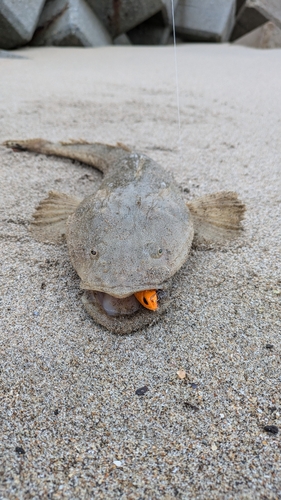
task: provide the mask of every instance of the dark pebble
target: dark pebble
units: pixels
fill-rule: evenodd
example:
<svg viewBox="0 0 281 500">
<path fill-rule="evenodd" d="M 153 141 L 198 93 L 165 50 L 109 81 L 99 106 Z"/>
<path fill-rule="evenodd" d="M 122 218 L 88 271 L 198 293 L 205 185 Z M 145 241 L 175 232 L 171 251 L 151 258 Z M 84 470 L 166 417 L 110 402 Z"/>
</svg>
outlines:
<svg viewBox="0 0 281 500">
<path fill-rule="evenodd" d="M 275 406 L 271 406 L 273 407 L 269 407 L 269 411 L 273 412 L 277 410 L 277 407 Z"/>
<path fill-rule="evenodd" d="M 272 349 L 275 347 L 271 344 L 267 344 L 264 346 L 268 349 Z"/>
<path fill-rule="evenodd" d="M 190 383 L 190 386 L 194 389 L 196 389 L 198 386 L 198 384 L 192 383 Z"/>
<path fill-rule="evenodd" d="M 45 289 L 46 287 L 46 283 L 42 282 L 44 283 L 41 283 L 41 289 Z"/>
<path fill-rule="evenodd" d="M 184 402 L 184 406 L 187 408 L 189 408 L 195 411 L 199 411 L 199 408 L 196 406 L 188 402 Z"/>
<path fill-rule="evenodd" d="M 145 387 L 142 387 L 136 390 L 135 393 L 136 395 L 141 396 L 145 394 L 145 393 L 149 391 L 148 387 L 147 386 L 143 386 Z"/>
<path fill-rule="evenodd" d="M 274 425 L 267 425 L 263 427 L 264 430 L 269 433 L 273 434 L 277 434 L 278 432 L 278 427 Z"/>
<path fill-rule="evenodd" d="M 54 414 L 57 415 L 59 414 L 59 409 L 55 409 L 57 410 L 54 410 Z"/>
<path fill-rule="evenodd" d="M 25 451 L 22 447 L 18 446 L 15 448 L 16 453 L 23 455 L 25 454 Z"/>
</svg>

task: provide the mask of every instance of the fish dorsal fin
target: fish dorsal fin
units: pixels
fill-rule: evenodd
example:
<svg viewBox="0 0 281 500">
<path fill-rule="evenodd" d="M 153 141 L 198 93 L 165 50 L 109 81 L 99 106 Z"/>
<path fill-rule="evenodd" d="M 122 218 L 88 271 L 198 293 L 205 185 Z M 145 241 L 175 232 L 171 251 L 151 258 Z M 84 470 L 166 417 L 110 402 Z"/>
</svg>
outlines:
<svg viewBox="0 0 281 500">
<path fill-rule="evenodd" d="M 77 208 L 81 201 L 77 198 L 66 194 L 53 191 L 50 191 L 48 197 L 41 201 L 34 214 L 33 215 L 34 220 L 31 222 L 30 229 L 32 235 L 36 240 L 46 242 L 58 244 L 63 242 L 66 232 L 67 221 L 69 217 Z"/>
<path fill-rule="evenodd" d="M 245 206 L 239 199 L 235 192 L 221 192 L 201 197 L 187 203 L 187 205 L 193 217 L 194 225 L 194 246 L 209 243 L 222 243 L 230 239 L 238 237 L 242 229 L 241 222 L 244 216 Z"/>
</svg>

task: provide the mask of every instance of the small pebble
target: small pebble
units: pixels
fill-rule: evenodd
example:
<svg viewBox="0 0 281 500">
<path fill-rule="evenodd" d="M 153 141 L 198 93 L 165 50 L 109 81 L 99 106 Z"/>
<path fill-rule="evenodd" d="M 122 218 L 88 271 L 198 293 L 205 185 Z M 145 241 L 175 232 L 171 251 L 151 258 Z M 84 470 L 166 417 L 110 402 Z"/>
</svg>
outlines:
<svg viewBox="0 0 281 500">
<path fill-rule="evenodd" d="M 183 369 L 179 369 L 181 370 L 177 371 L 178 378 L 182 380 L 185 378 L 186 378 L 186 371 Z"/>
<path fill-rule="evenodd" d="M 269 407 L 269 411 L 273 412 L 277 410 L 276 406 L 271 406 L 273 407 Z"/>
<path fill-rule="evenodd" d="M 194 389 L 196 389 L 198 386 L 198 384 L 192 383 L 190 383 L 190 386 Z"/>
<path fill-rule="evenodd" d="M 59 409 L 55 409 L 57 410 L 54 410 L 54 415 L 58 415 L 59 413 Z"/>
<path fill-rule="evenodd" d="M 267 425 L 263 427 L 264 430 L 269 433 L 273 434 L 277 434 L 278 432 L 278 427 L 274 425 Z"/>
<path fill-rule="evenodd" d="M 275 347 L 271 344 L 267 344 L 264 346 L 268 349 L 272 349 Z"/>
<path fill-rule="evenodd" d="M 17 453 L 21 455 L 24 455 L 25 454 L 25 450 L 20 446 L 16 446 L 15 451 Z"/>
<path fill-rule="evenodd" d="M 142 387 L 136 390 L 135 393 L 136 395 L 141 396 L 145 394 L 145 393 L 149 391 L 148 387 L 147 386 L 143 386 L 145 387 Z"/>
<path fill-rule="evenodd" d="M 199 408 L 196 406 L 188 402 L 184 402 L 184 406 L 191 409 L 195 411 L 199 411 Z"/>
<path fill-rule="evenodd" d="M 117 466 L 115 467 L 121 467 L 123 464 L 123 462 L 118 460 L 116 460 L 112 462 Z"/>
</svg>

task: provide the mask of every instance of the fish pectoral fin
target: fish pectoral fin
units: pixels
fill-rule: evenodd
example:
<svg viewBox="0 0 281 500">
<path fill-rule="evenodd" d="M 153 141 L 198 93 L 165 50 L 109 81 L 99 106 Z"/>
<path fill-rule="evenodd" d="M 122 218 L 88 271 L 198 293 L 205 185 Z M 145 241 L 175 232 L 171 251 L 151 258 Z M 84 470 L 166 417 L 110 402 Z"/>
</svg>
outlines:
<svg viewBox="0 0 281 500">
<path fill-rule="evenodd" d="M 241 223 L 244 217 L 244 213 L 246 209 L 244 204 L 239 200 L 236 192 L 221 192 L 204 196 L 187 203 L 187 205 L 192 215 L 194 224 L 194 246 L 206 243 L 222 243 L 230 239 L 237 238 L 243 229 Z"/>
<path fill-rule="evenodd" d="M 34 220 L 32 222 L 30 226 L 30 231 L 35 240 L 58 244 L 63 242 L 66 232 L 67 221 L 70 215 L 74 213 L 81 201 L 76 197 L 53 191 L 50 191 L 48 197 L 41 201 L 34 214 L 33 215 Z"/>
</svg>

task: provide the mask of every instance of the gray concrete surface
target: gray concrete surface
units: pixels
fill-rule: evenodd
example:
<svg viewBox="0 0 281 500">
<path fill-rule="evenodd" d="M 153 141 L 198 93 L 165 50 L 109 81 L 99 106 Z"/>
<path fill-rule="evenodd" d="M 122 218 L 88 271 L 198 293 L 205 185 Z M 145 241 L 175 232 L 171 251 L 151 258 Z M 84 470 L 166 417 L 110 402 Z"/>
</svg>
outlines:
<svg viewBox="0 0 281 500">
<path fill-rule="evenodd" d="M 273 22 L 269 21 L 251 32 L 236 40 L 233 44 L 241 45 L 249 47 L 267 49 L 281 48 L 281 29 L 274 24 Z"/>
<path fill-rule="evenodd" d="M 113 44 L 116 45 L 131 45 L 131 43 L 128 37 L 124 32 L 123 34 L 119 35 L 113 40 Z"/>
<path fill-rule="evenodd" d="M 42 46 L 43 45 L 70 46 L 77 46 L 92 47 L 110 45 L 112 41 L 110 36 L 100 21 L 84 0 L 48 0 L 45 5 L 39 20 L 36 32 L 32 41 L 32 45 Z"/>
<path fill-rule="evenodd" d="M 236 13 L 237 15 L 242 6 L 245 2 L 247 0 L 236 0 Z"/>
<path fill-rule="evenodd" d="M 281 29 L 281 4 L 280 0 L 247 0 L 242 6 L 237 15 L 235 25 L 231 34 L 230 40 L 234 41 L 235 40 L 243 36 L 247 33 L 257 28 L 268 21 L 272 21 Z"/>
<path fill-rule="evenodd" d="M 126 32 L 144 21 L 162 9 L 162 4 L 161 0 L 138 0 L 137 2 L 134 0 L 124 0 L 120 1 L 104 0 L 102 2 L 99 0 L 86 0 L 95 12 L 113 37 Z"/>
<path fill-rule="evenodd" d="M 183 39 L 197 41 L 223 42 L 227 41 L 234 25 L 235 15 L 235 0 L 204 0 L 199 3 L 195 0 L 179 0 L 176 10 L 175 20 L 176 22 L 176 31 Z"/>
<path fill-rule="evenodd" d="M 168 41 L 171 31 L 171 27 L 168 14 L 166 7 L 163 4 L 163 8 L 159 11 L 153 16 L 148 19 L 131 30 L 128 31 L 127 34 L 131 42 L 135 45 L 166 45 Z"/>
<path fill-rule="evenodd" d="M 0 48 L 5 49 L 12 49 L 28 43 L 32 37 L 36 27 L 37 22 L 45 0 L 1 0 L 0 5 Z"/>
</svg>

